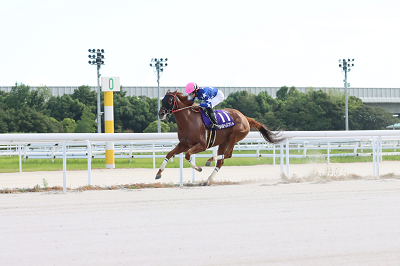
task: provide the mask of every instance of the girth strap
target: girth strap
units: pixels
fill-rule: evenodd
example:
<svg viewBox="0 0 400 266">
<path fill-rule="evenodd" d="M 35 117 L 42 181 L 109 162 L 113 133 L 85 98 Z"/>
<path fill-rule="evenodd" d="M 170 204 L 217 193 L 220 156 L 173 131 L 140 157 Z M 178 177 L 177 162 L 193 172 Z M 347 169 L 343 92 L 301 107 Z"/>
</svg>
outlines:
<svg viewBox="0 0 400 266">
<path fill-rule="evenodd" d="M 216 135 L 216 131 L 217 130 L 213 129 L 210 131 L 210 135 L 207 147 L 207 149 L 213 146 L 213 145 L 215 141 Z"/>
</svg>

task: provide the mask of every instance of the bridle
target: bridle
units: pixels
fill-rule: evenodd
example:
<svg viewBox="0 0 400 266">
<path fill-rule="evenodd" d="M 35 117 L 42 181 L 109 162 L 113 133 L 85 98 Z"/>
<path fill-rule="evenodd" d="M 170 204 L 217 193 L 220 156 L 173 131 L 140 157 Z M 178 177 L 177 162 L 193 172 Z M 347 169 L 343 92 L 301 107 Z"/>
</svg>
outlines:
<svg viewBox="0 0 400 266">
<path fill-rule="evenodd" d="M 178 102 L 176 98 L 176 95 L 171 93 L 167 93 L 166 95 L 172 96 L 174 97 L 174 101 L 171 109 L 168 109 L 162 106 L 160 109 L 166 110 L 165 111 L 167 115 L 177 112 L 178 112 L 185 109 L 192 108 L 193 111 L 197 112 L 192 106 L 188 106 L 183 108 L 178 109 Z"/>
</svg>

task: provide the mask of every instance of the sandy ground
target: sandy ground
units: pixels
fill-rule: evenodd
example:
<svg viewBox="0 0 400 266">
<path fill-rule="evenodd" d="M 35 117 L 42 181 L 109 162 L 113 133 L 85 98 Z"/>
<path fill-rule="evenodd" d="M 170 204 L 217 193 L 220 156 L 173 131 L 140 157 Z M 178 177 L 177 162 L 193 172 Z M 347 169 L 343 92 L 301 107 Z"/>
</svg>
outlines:
<svg viewBox="0 0 400 266">
<path fill-rule="evenodd" d="M 254 166 L 250 167 L 224 167 L 216 177 L 221 180 L 263 179 L 257 182 L 244 185 L 101 191 L 0 194 L 0 265 L 398 265 L 400 258 L 400 179 L 369 179 L 346 181 L 288 183 L 279 183 L 279 166 Z M 117 170 L 93 170 L 92 177 L 93 183 L 104 184 L 147 182 L 155 177 L 155 171 L 145 169 Z M 50 186 L 62 184 L 62 172 L 41 173 L 0 174 L 1 187 L 18 187 L 41 183 L 42 178 L 48 179 Z M 373 164 L 347 164 L 335 166 L 332 171 L 371 175 Z M 291 165 L 291 172 L 299 176 L 307 175 L 321 167 L 321 172 L 326 172 L 326 165 Z M 68 172 L 68 185 L 75 186 L 83 185 L 87 179 L 87 172 L 83 171 Z M 179 182 L 179 169 L 166 169 L 163 182 Z M 395 166 L 399 163 L 384 162 L 381 166 L 381 174 L 399 172 Z M 196 174 L 196 178 L 204 180 L 213 169 L 208 167 L 202 173 Z M 191 180 L 191 169 L 184 175 Z"/>
<path fill-rule="evenodd" d="M 166 183 L 180 183 L 180 168 L 166 168 L 162 175 L 162 178 L 156 181 L 155 178 L 158 169 L 138 169 L 93 169 L 91 172 L 91 185 L 108 186 L 119 184 L 146 183 L 153 183 L 157 182 Z M 373 163 L 349 163 L 347 164 L 306 164 L 294 164 L 290 165 L 289 175 L 292 179 L 294 173 L 297 177 L 306 177 L 312 175 L 323 175 L 338 176 L 355 174 L 364 177 L 372 178 L 373 170 Z M 280 175 L 280 165 L 261 165 L 257 166 L 240 166 L 222 167 L 214 179 L 218 181 L 226 180 L 231 181 L 254 180 L 268 180 L 272 182 L 277 182 L 281 180 Z M 47 181 L 49 186 L 62 186 L 63 182 L 63 171 L 48 172 L 43 171 L 41 172 L 5 173 L 0 173 L 0 189 L 9 188 L 32 188 L 37 184 L 43 188 L 43 178 Z M 88 171 L 67 171 L 67 187 L 73 188 L 77 188 L 88 184 Z M 391 173 L 400 174 L 400 162 L 390 161 L 380 163 L 380 174 L 383 175 Z M 206 180 L 215 167 L 211 167 L 204 167 L 201 173 L 195 172 L 195 181 Z M 193 177 L 193 170 L 190 168 L 185 168 L 183 172 L 183 182 L 191 182 Z M 284 165 L 284 173 L 286 173 L 286 165 Z"/>
</svg>

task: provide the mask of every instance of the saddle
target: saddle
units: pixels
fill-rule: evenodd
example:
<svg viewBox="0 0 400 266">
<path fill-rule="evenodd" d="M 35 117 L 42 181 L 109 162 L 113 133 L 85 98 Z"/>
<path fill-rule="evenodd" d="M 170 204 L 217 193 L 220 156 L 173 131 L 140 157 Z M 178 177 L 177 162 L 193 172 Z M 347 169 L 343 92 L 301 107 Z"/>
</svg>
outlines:
<svg viewBox="0 0 400 266">
<path fill-rule="evenodd" d="M 231 116 L 226 112 L 222 110 L 216 110 L 214 112 L 218 123 L 219 129 L 215 129 L 218 130 L 231 127 L 235 125 L 235 124 Z M 212 130 L 207 126 L 211 124 L 210 118 L 206 115 L 208 114 L 201 109 L 200 109 L 203 121 L 209 130 Z"/>
</svg>

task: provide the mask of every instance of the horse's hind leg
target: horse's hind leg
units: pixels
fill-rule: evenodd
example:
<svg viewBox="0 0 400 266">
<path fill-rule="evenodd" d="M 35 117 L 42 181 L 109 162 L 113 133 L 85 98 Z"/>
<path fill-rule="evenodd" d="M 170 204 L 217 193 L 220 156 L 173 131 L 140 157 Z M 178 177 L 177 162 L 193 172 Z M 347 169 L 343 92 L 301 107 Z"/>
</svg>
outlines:
<svg viewBox="0 0 400 266">
<path fill-rule="evenodd" d="M 161 178 L 161 174 L 164 170 L 166 165 L 167 164 L 169 159 L 173 156 L 180 153 L 185 151 L 186 150 L 180 142 L 176 147 L 167 154 L 159 170 L 156 175 L 156 178 L 154 179 L 159 179 Z"/>
<path fill-rule="evenodd" d="M 214 156 L 210 158 L 206 161 L 205 166 L 211 166 L 212 162 L 215 161 L 221 160 L 224 159 L 224 155 L 223 154 L 221 155 Z"/>
</svg>

